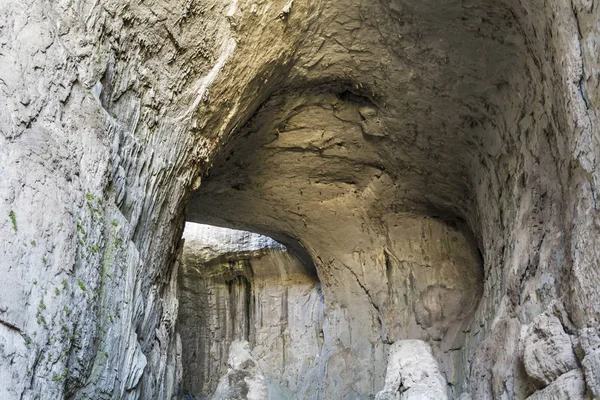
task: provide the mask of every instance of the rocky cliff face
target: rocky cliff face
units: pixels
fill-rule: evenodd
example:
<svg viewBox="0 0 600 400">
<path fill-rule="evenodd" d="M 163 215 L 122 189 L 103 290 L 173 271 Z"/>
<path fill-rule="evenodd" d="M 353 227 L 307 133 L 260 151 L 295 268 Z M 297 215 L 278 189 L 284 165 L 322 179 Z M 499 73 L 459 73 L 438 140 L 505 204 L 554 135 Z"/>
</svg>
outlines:
<svg viewBox="0 0 600 400">
<path fill-rule="evenodd" d="M 0 398 L 14 399 L 167 399 L 181 395 L 185 381 L 182 334 L 178 334 L 178 284 L 194 276 L 181 262 L 183 221 L 205 222 L 267 234 L 285 245 L 300 259 L 284 265 L 314 265 L 323 298 L 323 335 L 319 359 L 297 361 L 318 372 L 300 383 L 280 372 L 284 361 L 272 358 L 272 371 L 289 391 L 311 398 L 372 398 L 411 374 L 386 364 L 398 354 L 432 354 L 450 397 L 495 398 L 600 398 L 600 272 L 598 196 L 600 3 L 596 0 L 468 0 L 428 1 L 395 0 L 339 2 L 306 1 L 120 0 L 4 0 L 0 6 L 0 267 Z M 245 361 L 234 357 L 225 374 L 267 379 L 265 352 L 235 342 Z M 266 293 L 296 286 L 270 274 L 270 256 L 257 261 L 266 272 L 254 284 Z M 185 299 L 184 304 L 213 304 L 226 298 L 220 273 L 208 284 L 215 296 Z M 247 266 L 235 261 L 236 300 L 247 298 Z M 232 327 L 222 344 L 238 335 L 252 343 L 252 331 L 219 314 Z M 263 305 L 283 316 L 283 306 Z"/>
</svg>

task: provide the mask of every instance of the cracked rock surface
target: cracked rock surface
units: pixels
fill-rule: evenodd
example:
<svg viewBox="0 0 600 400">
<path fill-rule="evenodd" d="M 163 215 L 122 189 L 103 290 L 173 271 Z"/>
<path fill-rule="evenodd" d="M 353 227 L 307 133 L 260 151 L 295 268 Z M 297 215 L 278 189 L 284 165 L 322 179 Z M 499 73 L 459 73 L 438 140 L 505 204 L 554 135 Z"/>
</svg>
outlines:
<svg viewBox="0 0 600 400">
<path fill-rule="evenodd" d="M 600 10 L 599 0 L 361 0 L 357 1 L 279 0 L 5 0 L 0 3 L 0 392 L 1 399 L 171 399 L 183 396 L 185 349 L 178 326 L 184 220 L 264 233 L 286 246 L 296 260 L 262 265 L 266 274 L 277 265 L 315 266 L 311 283 L 320 282 L 323 308 L 319 358 L 300 357 L 294 365 L 316 372 L 298 381 L 275 374 L 293 398 L 371 399 L 385 387 L 390 348 L 405 340 L 421 340 L 430 347 L 450 398 L 592 398 L 600 396 L 600 216 L 599 212 Z M 250 351 L 265 376 L 281 369 L 282 361 L 255 347 Z M 282 311 L 283 289 L 265 309 Z M 293 287 L 270 282 L 263 291 Z M 273 371 L 266 370 L 261 360 L 273 360 Z M 261 374 L 234 367 L 233 373 Z"/>
</svg>

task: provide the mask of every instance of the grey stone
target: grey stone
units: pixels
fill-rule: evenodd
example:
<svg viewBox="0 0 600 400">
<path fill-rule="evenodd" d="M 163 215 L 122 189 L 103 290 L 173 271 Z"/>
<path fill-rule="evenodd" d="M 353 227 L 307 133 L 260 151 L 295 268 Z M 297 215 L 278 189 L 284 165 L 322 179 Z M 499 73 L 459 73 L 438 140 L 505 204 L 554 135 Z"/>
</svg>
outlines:
<svg viewBox="0 0 600 400">
<path fill-rule="evenodd" d="M 545 388 L 535 393 L 527 398 L 529 400 L 578 400 L 589 399 L 586 395 L 586 388 L 584 376 L 581 370 L 577 369 L 563 374 Z"/>
<path fill-rule="evenodd" d="M 180 301 L 178 330 L 181 336 L 183 351 L 183 391 L 199 398 L 212 394 L 226 367 L 230 347 L 234 341 L 248 341 L 253 350 L 255 361 L 275 393 L 291 391 L 297 396 L 309 396 L 310 388 L 319 373 L 324 305 L 319 283 L 314 270 L 308 269 L 282 245 L 262 236 L 246 232 L 188 224 L 183 235 L 186 241 L 183 251 L 179 281 Z"/>
<path fill-rule="evenodd" d="M 600 350 L 595 350 L 595 351 L 588 353 L 583 360 L 582 363 L 583 370 L 585 374 L 585 380 L 589 389 L 595 398 L 600 398 Z"/>
<path fill-rule="evenodd" d="M 230 347 L 228 361 L 228 369 L 226 373 L 220 380 L 214 395 L 212 396 L 212 400 L 246 399 L 251 400 L 261 400 L 268 399 L 268 385 L 266 379 L 262 373 L 251 353 L 248 342 L 238 341 L 233 341 Z"/>
<path fill-rule="evenodd" d="M 393 344 L 390 348 L 384 388 L 375 396 L 375 400 L 415 400 L 436 399 L 443 400 L 447 399 L 446 390 L 446 382 L 440 372 L 436 361 L 431 352 L 431 347 L 421 340 L 403 340 Z"/>
<path fill-rule="evenodd" d="M 563 374 L 576 368 L 578 364 L 575 356 L 570 338 L 564 331 L 562 324 L 557 317 L 550 315 L 543 314 L 538 316 L 529 329 L 529 331 L 524 341 L 524 365 L 528 375 L 544 385 L 547 385 Z"/>
</svg>

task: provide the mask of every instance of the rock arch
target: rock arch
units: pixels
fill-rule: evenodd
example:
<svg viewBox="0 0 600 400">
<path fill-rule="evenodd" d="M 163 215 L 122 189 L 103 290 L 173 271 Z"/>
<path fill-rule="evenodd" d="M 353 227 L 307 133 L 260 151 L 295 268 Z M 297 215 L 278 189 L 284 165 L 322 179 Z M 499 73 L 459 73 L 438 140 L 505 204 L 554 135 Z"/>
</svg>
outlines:
<svg viewBox="0 0 600 400">
<path fill-rule="evenodd" d="M 322 282 L 347 287 L 339 292 L 374 305 L 359 318 L 386 327 L 384 335 L 359 334 L 384 358 L 383 343 L 393 335 L 395 321 L 385 316 L 385 295 L 371 278 L 394 280 L 400 263 L 399 250 L 425 229 L 442 244 L 418 244 L 438 255 L 444 241 L 455 237 L 472 261 L 482 257 L 483 273 L 474 267 L 465 275 L 482 282 L 482 294 L 462 347 L 464 363 L 440 361 L 456 395 L 465 390 L 477 398 L 558 394 L 570 379 L 596 397 L 598 294 L 597 208 L 598 8 L 597 1 L 430 1 L 290 2 L 86 1 L 32 2 L 26 7 L 11 0 L 0 6 L 1 63 L 0 158 L 3 173 L 0 206 L 7 217 L 1 226 L 4 280 L 0 285 L 1 373 L 3 397 L 36 397 L 169 398 L 177 392 L 176 283 L 178 245 L 185 217 L 286 235 L 301 243 L 315 260 Z M 440 326 L 430 303 L 453 296 L 446 276 L 430 284 L 422 288 L 417 326 L 433 339 Z M 368 373 L 351 386 L 333 380 L 321 390 L 350 398 L 377 392 L 383 373 Z M 569 362 L 551 366 L 551 376 L 541 374 L 537 349 L 544 348 L 543 337 L 560 338 L 550 343 L 566 343 L 565 335 L 579 345 L 558 348 Z M 353 341 L 332 323 L 330 338 Z M 460 266 L 451 250 L 444 262 Z M 366 265 L 378 266 L 380 275 L 370 274 Z M 359 364 L 353 374 L 370 370 Z M 341 254 L 322 249 L 328 243 Z M 339 356 L 336 366 L 349 361 Z"/>
</svg>

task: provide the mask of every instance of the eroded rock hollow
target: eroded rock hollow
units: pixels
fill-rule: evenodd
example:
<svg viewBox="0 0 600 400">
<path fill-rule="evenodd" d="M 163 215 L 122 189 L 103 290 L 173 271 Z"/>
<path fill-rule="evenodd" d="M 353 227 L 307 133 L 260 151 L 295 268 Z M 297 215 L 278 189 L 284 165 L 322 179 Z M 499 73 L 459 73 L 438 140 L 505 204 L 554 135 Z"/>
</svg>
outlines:
<svg viewBox="0 0 600 400">
<path fill-rule="evenodd" d="M 217 0 L 4 0 L 0 5 L 0 234 L 0 399 L 169 399 L 182 397 L 332 399 L 491 398 L 600 398 L 600 245 L 598 204 L 600 3 L 596 0 L 383 0 L 379 1 Z M 183 235 L 185 222 L 213 225 Z M 239 229 L 272 238 L 220 231 L 215 227 Z"/>
</svg>

